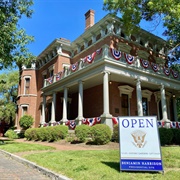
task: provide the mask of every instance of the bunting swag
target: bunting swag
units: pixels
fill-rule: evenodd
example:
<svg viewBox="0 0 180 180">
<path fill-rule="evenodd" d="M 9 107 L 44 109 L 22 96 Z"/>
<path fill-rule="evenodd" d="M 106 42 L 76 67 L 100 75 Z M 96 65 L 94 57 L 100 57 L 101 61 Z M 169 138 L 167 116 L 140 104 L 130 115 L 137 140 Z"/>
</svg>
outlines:
<svg viewBox="0 0 180 180">
<path fill-rule="evenodd" d="M 101 48 L 97 50 L 96 49 L 96 54 L 99 54 L 97 55 L 101 54 L 102 50 L 102 48 Z"/>
<path fill-rule="evenodd" d="M 71 71 L 75 72 L 78 68 L 78 62 L 75 63 L 70 66 Z"/>
<path fill-rule="evenodd" d="M 61 79 L 62 73 L 63 72 L 60 72 L 56 74 L 56 81 L 59 81 Z"/>
<path fill-rule="evenodd" d="M 135 58 L 135 57 L 129 54 L 124 53 L 124 58 L 125 56 L 126 61 L 128 64 L 132 64 L 134 62 Z"/>
<path fill-rule="evenodd" d="M 50 83 L 48 84 L 52 84 L 53 80 L 53 75 L 52 77 L 50 77 L 46 80 Z"/>
<path fill-rule="evenodd" d="M 70 129 L 74 130 L 76 126 L 76 124 L 75 120 L 68 120 L 65 122 L 65 126 L 66 125 L 70 127 Z"/>
<path fill-rule="evenodd" d="M 172 69 L 172 74 L 174 78 L 178 78 L 178 72 L 176 72 L 173 70 Z"/>
<path fill-rule="evenodd" d="M 114 125 L 118 124 L 118 118 L 117 117 L 113 117 L 112 120 L 112 121 Z"/>
<path fill-rule="evenodd" d="M 101 118 L 100 117 L 97 117 L 93 118 L 85 118 L 82 120 L 82 124 L 86 124 L 87 125 L 92 126 L 96 124 L 100 124 L 101 122 Z"/>
<path fill-rule="evenodd" d="M 169 76 L 170 74 L 170 69 L 165 67 L 163 67 L 164 72 L 166 76 Z"/>
<path fill-rule="evenodd" d="M 149 61 L 147 60 L 140 59 L 141 64 L 144 68 L 148 68 L 149 66 Z"/>
<path fill-rule="evenodd" d="M 112 56 L 117 60 L 119 60 L 121 57 L 121 51 L 120 51 L 110 48 Z"/>
<path fill-rule="evenodd" d="M 91 63 L 92 63 L 95 57 L 96 53 L 97 52 L 93 52 L 92 54 L 87 56 L 86 58 L 86 62 Z"/>
<path fill-rule="evenodd" d="M 152 70 L 153 68 L 154 72 L 157 72 L 159 70 L 159 66 L 156 64 L 152 62 L 151 61 Z"/>
</svg>

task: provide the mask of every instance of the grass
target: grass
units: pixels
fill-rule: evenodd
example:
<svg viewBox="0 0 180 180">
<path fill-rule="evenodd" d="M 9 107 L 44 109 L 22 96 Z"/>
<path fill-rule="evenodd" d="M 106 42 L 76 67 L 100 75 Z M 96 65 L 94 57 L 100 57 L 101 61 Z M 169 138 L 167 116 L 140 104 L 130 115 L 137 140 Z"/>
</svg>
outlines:
<svg viewBox="0 0 180 180">
<path fill-rule="evenodd" d="M 64 175 L 75 180 L 91 180 L 89 179 L 98 180 L 117 180 L 121 179 L 126 180 L 146 179 L 153 180 L 151 179 L 165 180 L 174 179 L 172 180 L 180 179 L 180 147 L 162 147 L 162 154 L 164 166 L 164 170 L 165 172 L 163 176 L 161 173 L 155 172 L 119 172 L 119 150 L 98 150 L 76 151 L 53 151 L 43 152 L 34 153 L 25 155 L 24 158 L 36 163 L 39 165 L 49 169 L 53 171 Z M 3 149 L 9 152 L 16 148 L 16 152 L 24 150 L 24 151 L 35 150 L 41 150 L 40 145 L 43 151 L 45 147 L 41 145 L 30 144 L 18 143 L 11 143 L 13 144 L 0 145 L 0 149 L 4 148 Z M 21 148 L 18 149 L 18 146 L 21 146 Z"/>
</svg>

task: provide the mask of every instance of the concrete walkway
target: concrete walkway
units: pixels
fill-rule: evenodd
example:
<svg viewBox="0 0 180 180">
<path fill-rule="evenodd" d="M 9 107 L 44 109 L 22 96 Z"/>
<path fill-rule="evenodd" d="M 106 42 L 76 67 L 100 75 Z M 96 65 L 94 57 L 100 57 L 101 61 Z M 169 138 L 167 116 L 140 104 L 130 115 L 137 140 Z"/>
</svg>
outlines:
<svg viewBox="0 0 180 180">
<path fill-rule="evenodd" d="M 22 158 L 4 151 L 2 150 L 0 150 L 0 180 L 67 180 L 69 179 L 65 177 L 54 173 L 48 170 Z"/>
</svg>

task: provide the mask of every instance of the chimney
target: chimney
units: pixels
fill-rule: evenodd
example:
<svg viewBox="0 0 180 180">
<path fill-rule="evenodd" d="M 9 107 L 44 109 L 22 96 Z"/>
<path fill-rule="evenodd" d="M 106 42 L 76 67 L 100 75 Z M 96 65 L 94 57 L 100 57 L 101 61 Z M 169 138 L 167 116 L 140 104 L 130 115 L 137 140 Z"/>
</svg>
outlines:
<svg viewBox="0 0 180 180">
<path fill-rule="evenodd" d="M 85 30 L 86 30 L 94 25 L 94 10 L 89 10 L 89 11 L 85 13 L 85 21 L 86 19 Z"/>
</svg>

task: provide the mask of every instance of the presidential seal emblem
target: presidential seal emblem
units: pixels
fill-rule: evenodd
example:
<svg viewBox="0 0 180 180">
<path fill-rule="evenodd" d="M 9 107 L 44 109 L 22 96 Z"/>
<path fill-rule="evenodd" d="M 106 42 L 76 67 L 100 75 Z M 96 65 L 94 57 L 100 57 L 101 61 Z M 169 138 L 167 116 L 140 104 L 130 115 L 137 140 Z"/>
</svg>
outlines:
<svg viewBox="0 0 180 180">
<path fill-rule="evenodd" d="M 144 147 L 146 143 L 145 139 L 146 133 L 142 131 L 138 130 L 131 133 L 131 134 L 133 138 L 133 142 L 132 142 L 135 146 L 139 148 L 143 148 Z"/>
</svg>

